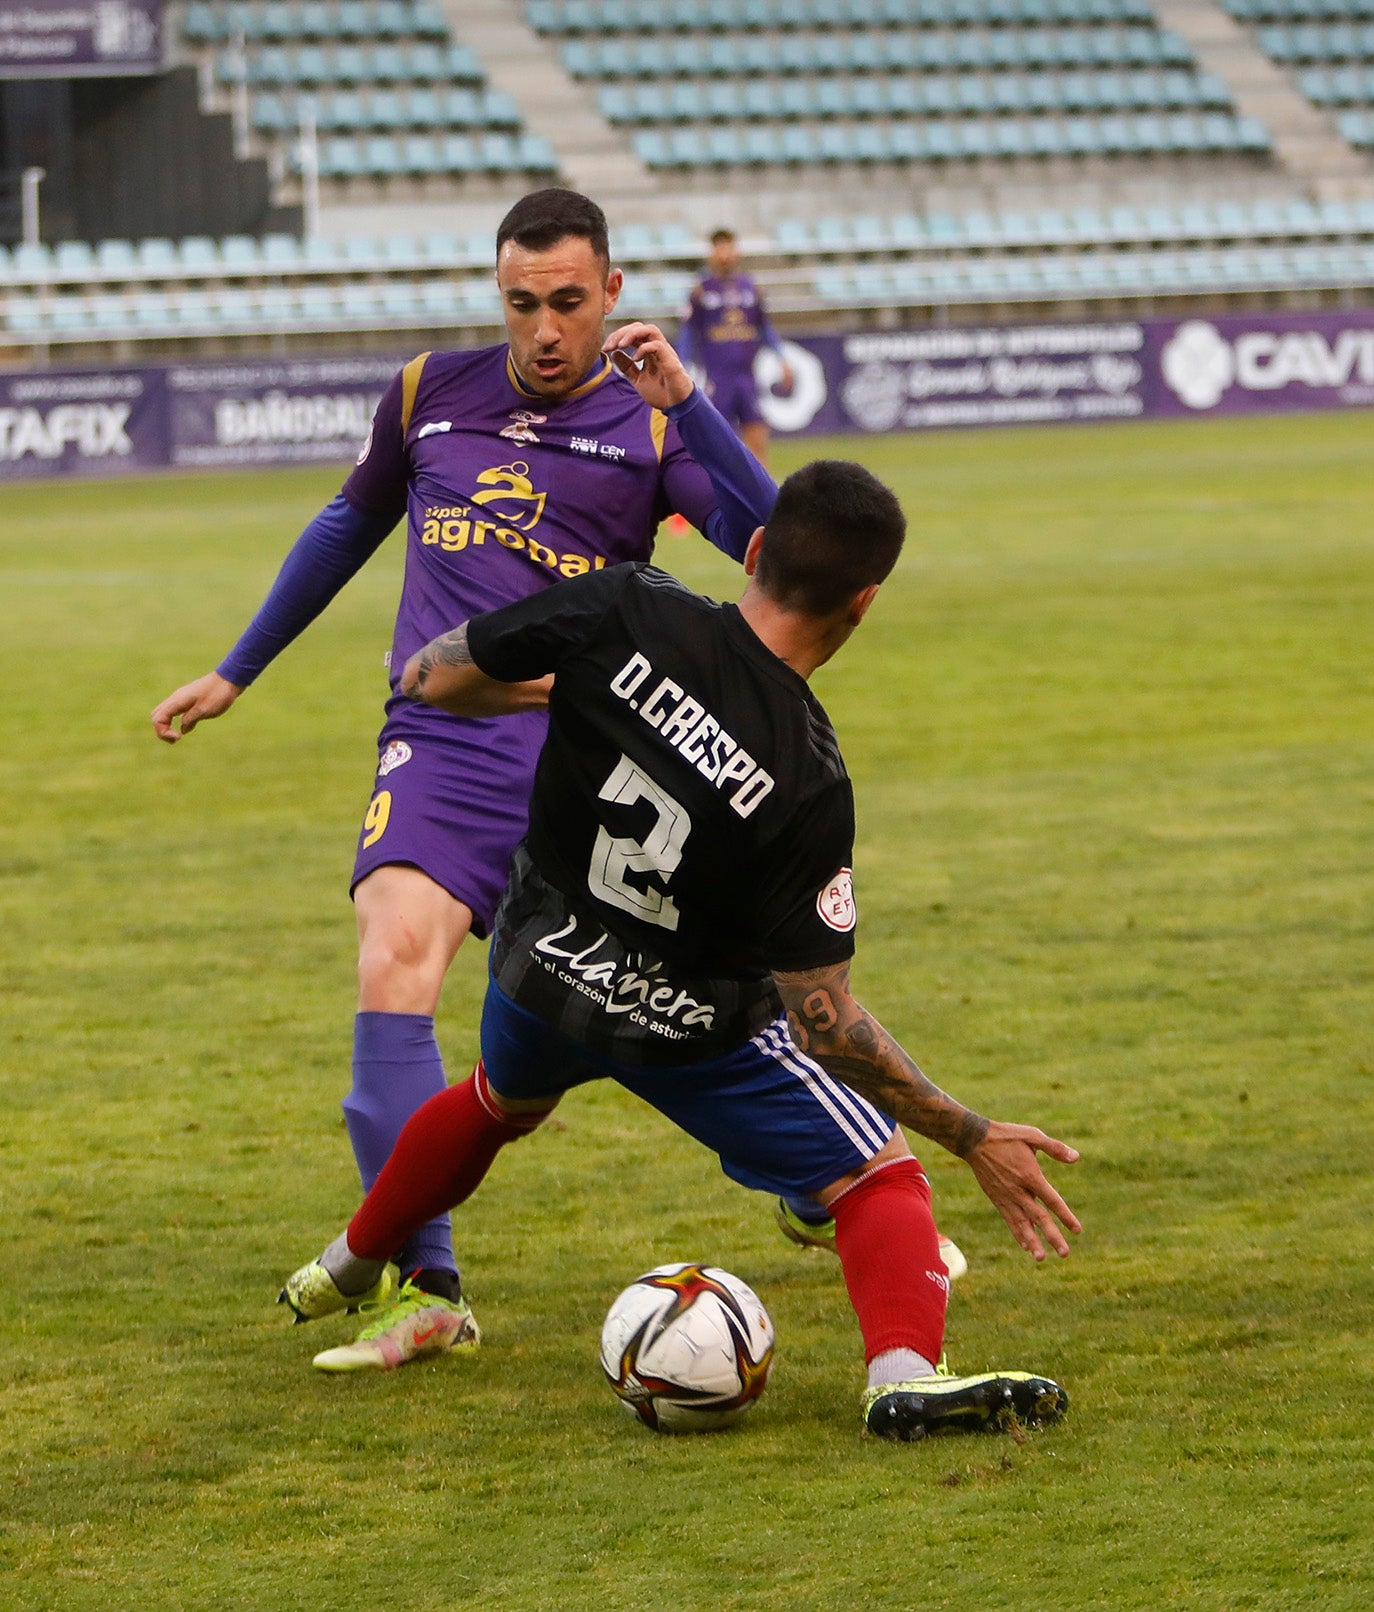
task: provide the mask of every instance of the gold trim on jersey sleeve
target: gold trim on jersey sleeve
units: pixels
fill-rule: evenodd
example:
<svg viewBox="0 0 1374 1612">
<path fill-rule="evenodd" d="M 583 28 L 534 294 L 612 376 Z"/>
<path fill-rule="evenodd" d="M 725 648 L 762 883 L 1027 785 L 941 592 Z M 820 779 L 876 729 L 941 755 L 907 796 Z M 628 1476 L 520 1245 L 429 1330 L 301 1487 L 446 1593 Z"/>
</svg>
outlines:
<svg viewBox="0 0 1374 1612">
<path fill-rule="evenodd" d="M 401 422 L 403 439 L 408 431 L 413 413 L 421 377 L 426 362 L 431 353 L 427 351 L 417 356 L 404 366 L 402 374 Z"/>
<path fill-rule="evenodd" d="M 665 437 L 668 425 L 668 417 L 666 413 L 653 408 L 650 413 L 650 424 L 651 438 L 655 451 L 657 459 L 661 462 L 663 454 Z"/>
</svg>

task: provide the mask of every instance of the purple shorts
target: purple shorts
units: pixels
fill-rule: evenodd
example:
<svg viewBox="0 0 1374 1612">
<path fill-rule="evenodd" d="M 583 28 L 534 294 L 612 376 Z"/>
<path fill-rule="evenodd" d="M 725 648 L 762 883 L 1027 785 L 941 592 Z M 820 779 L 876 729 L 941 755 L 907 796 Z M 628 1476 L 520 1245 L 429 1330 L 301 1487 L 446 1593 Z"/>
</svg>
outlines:
<svg viewBox="0 0 1374 1612">
<path fill-rule="evenodd" d="M 761 422 L 764 418 L 758 404 L 758 389 L 751 367 L 731 368 L 708 373 L 708 393 L 713 404 L 729 423 L 737 426 Z"/>
<path fill-rule="evenodd" d="M 360 832 L 350 891 L 379 866 L 402 864 L 418 868 L 473 911 L 473 934 L 487 938 L 508 879 L 510 857 L 527 828 L 528 803 L 535 767 L 548 722 L 543 712 L 496 719 L 462 719 L 393 699 L 378 742 L 379 761 L 373 791 Z"/>
</svg>

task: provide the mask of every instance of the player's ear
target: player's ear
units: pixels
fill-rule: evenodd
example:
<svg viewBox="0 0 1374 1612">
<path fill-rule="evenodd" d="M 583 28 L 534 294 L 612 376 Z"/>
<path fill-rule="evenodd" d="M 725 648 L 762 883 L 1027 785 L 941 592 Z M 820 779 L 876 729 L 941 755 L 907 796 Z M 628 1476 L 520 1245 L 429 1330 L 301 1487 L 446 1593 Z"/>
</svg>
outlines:
<svg viewBox="0 0 1374 1612">
<path fill-rule="evenodd" d="M 605 289 L 604 312 L 609 315 L 614 309 L 617 303 L 623 287 L 624 279 L 623 272 L 618 268 L 612 268 L 608 274 Z"/>
<path fill-rule="evenodd" d="M 863 619 L 873 602 L 879 590 L 880 584 L 875 583 L 868 586 L 855 595 L 849 607 L 847 618 L 851 627 L 857 627 Z"/>
<path fill-rule="evenodd" d="M 758 526 L 749 539 L 743 559 L 743 566 L 746 576 L 753 577 L 756 571 L 763 540 L 764 527 Z"/>
</svg>

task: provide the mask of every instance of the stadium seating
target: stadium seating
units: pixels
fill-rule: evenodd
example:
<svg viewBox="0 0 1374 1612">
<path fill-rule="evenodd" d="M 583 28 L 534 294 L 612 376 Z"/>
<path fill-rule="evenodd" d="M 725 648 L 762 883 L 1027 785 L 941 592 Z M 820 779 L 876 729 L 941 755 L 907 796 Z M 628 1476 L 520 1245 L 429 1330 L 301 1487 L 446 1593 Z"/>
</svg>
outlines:
<svg viewBox="0 0 1374 1612">
<path fill-rule="evenodd" d="M 1269 200 L 1053 210 L 828 214 L 781 220 L 770 237 L 750 243 L 773 308 L 778 313 L 892 308 L 1013 306 L 1280 291 L 1348 292 L 1374 286 L 1374 202 Z M 0 249 L 0 344 L 11 346 L 127 341 L 180 341 L 227 335 L 248 339 L 284 332 L 427 330 L 455 325 L 491 326 L 500 320 L 487 231 L 465 238 L 444 234 L 302 242 L 288 236 L 205 238 Z M 686 226 L 639 224 L 616 230 L 616 257 L 627 265 L 625 310 L 668 319 L 680 309 L 702 248 Z M 396 148 L 397 163 L 429 158 Z"/>
<path fill-rule="evenodd" d="M 1148 0 L 663 0 L 530 0 L 525 12 L 530 25 L 557 42 L 566 71 L 593 88 L 603 116 L 632 135 L 635 152 L 651 171 L 882 163 L 908 165 L 1070 158 L 1088 162 L 1179 157 L 1267 162 L 1272 151 L 1268 133 L 1255 119 L 1236 116 L 1225 83 L 1199 70 L 1186 41 L 1159 26 Z"/>
<path fill-rule="evenodd" d="M 1258 47 L 1289 74 L 1298 90 L 1318 107 L 1338 109 L 1335 124 L 1342 138 L 1357 148 L 1374 148 L 1374 0 L 1224 0 L 1226 8 L 1237 21 L 1247 24 Z"/>
<path fill-rule="evenodd" d="M 451 184 L 475 177 L 550 177 L 558 170 L 549 142 L 526 132 L 512 97 L 488 86 L 482 64 L 471 51 L 451 40 L 442 8 L 430 0 L 305 0 L 299 4 L 254 3 L 234 4 L 204 0 L 185 9 L 180 37 L 204 64 L 222 94 L 247 89 L 249 126 L 267 150 L 278 176 L 300 170 L 299 135 L 306 112 L 312 113 L 319 140 L 319 172 L 324 182 L 346 187 L 356 181 L 443 180 Z"/>
</svg>

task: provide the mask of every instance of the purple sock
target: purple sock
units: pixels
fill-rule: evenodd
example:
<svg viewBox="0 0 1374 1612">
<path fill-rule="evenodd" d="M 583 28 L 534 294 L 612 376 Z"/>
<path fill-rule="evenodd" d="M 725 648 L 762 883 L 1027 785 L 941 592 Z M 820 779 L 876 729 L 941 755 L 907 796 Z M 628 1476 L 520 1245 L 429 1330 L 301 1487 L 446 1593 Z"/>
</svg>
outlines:
<svg viewBox="0 0 1374 1612">
<path fill-rule="evenodd" d="M 352 1089 L 341 1104 L 364 1189 L 369 1191 L 390 1154 L 401 1129 L 417 1108 L 448 1085 L 431 1015 L 360 1011 L 355 1019 Z M 450 1217 L 446 1214 L 422 1226 L 395 1255 L 404 1276 L 423 1269 L 455 1271 Z"/>
</svg>

